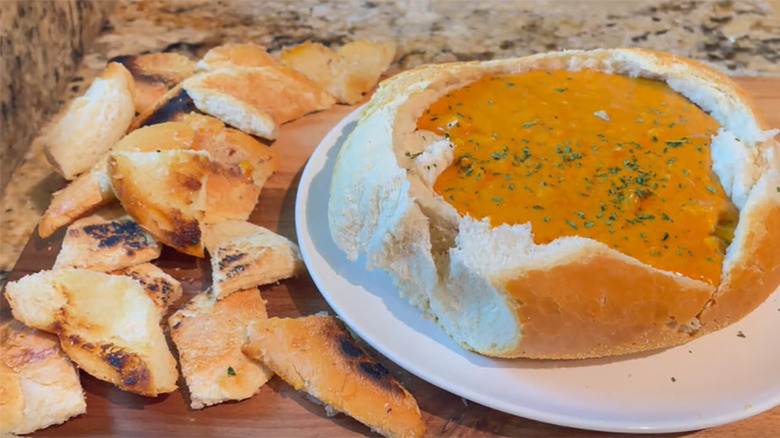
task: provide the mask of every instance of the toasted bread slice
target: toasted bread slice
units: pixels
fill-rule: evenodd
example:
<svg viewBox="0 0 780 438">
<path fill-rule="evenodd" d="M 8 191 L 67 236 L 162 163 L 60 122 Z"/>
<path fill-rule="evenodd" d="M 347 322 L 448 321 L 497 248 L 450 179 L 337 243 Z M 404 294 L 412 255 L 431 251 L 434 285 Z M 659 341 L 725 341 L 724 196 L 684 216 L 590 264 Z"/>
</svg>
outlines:
<svg viewBox="0 0 780 438">
<path fill-rule="evenodd" d="M 183 289 L 180 282 L 152 263 L 145 263 L 116 270 L 110 272 L 110 274 L 127 276 L 132 278 L 140 283 L 149 297 L 153 300 L 161 315 L 165 315 L 169 307 L 180 299 L 183 293 Z"/>
<path fill-rule="evenodd" d="M 80 174 L 89 170 L 125 133 L 132 120 L 135 113 L 133 102 L 133 79 L 129 72 L 120 64 L 111 62 L 101 76 L 95 79 L 84 95 L 74 100 L 63 115 L 45 135 L 45 152 L 57 171 L 67 179 L 72 180 Z"/>
<path fill-rule="evenodd" d="M 69 226 L 63 240 L 62 247 L 55 261 L 53 269 L 71 268 L 88 269 L 103 272 L 114 270 L 150 261 L 160 256 L 161 247 L 154 238 L 145 231 L 130 217 L 121 208 L 117 207 L 101 211 L 92 215 L 78 220 Z"/>
<path fill-rule="evenodd" d="M 135 89 L 133 102 L 137 113 L 142 113 L 148 109 L 170 89 L 188 77 L 195 73 L 195 63 L 185 56 L 173 52 L 136 55 L 127 55 L 114 58 L 108 61 L 122 64 L 132 75 L 135 83 Z"/>
<path fill-rule="evenodd" d="M 269 66 L 249 68 L 225 68 L 213 70 L 198 74 L 184 81 L 182 85 L 200 111 L 214 116 L 226 123 L 247 133 L 270 139 L 275 139 L 279 125 L 312 112 L 329 108 L 335 103 L 335 99 L 321 89 L 312 81 L 290 69 Z"/>
<path fill-rule="evenodd" d="M 73 181 L 62 189 L 54 193 L 50 204 L 44 213 L 38 226 L 38 233 L 41 238 L 47 238 L 60 228 L 104 205 L 108 204 L 115 199 L 108 174 L 107 161 L 102 158 L 90 171 L 79 176 Z"/>
<path fill-rule="evenodd" d="M 169 350 L 160 322 L 161 313 L 139 283 L 131 278 L 78 269 L 63 269 L 39 272 L 7 284 L 6 295 L 15 318 L 31 327 L 58 334 L 64 352 L 81 368 L 96 378 L 112 383 L 123 390 L 147 396 L 175 391 L 178 376 L 175 359 Z"/>
<path fill-rule="evenodd" d="M 211 257 L 213 288 L 214 295 L 219 298 L 224 297 L 235 291 L 276 282 L 297 275 L 305 270 L 298 246 L 290 240 L 267 229 L 244 221 L 227 221 L 208 226 L 204 234 L 204 240 Z"/>
<path fill-rule="evenodd" d="M 0 324 L 0 435 L 12 434 L 27 434 L 57 424 L 63 423 L 72 417 L 86 412 L 86 403 L 77 370 L 61 349 L 57 337 L 28 327 L 16 320 L 6 320 Z"/>
<path fill-rule="evenodd" d="M 154 152 L 114 152 L 110 158 L 110 170 L 114 191 L 128 213 L 155 238 L 181 252 L 199 257 L 204 257 L 200 228 L 206 223 L 229 219 L 246 219 L 256 203 L 259 190 L 250 178 L 232 169 L 226 170 L 210 161 L 208 152 L 203 151 L 173 150 Z"/>
<path fill-rule="evenodd" d="M 388 68 L 395 54 L 395 44 L 367 41 L 357 41 L 345 45 L 336 52 L 320 43 L 307 42 L 282 50 L 280 57 L 283 65 L 291 68 L 304 75 L 337 99 L 340 103 L 354 104 L 360 101 L 365 93 L 371 89 L 377 82 L 382 73 Z"/>
<path fill-rule="evenodd" d="M 160 97 L 144 111 L 140 113 L 134 118 L 127 131 L 130 132 L 142 127 L 168 122 L 173 122 L 180 121 L 186 114 L 199 111 L 190 97 L 180 84 L 173 87 Z"/>
<path fill-rule="evenodd" d="M 88 213 L 116 199 L 113 190 L 108 170 L 108 154 L 99 160 L 88 172 L 83 174 L 64 188 L 54 194 L 51 203 L 44 214 L 39 225 L 38 232 L 42 238 L 48 237 L 61 227 L 69 224 Z M 169 122 L 136 130 L 122 138 L 111 150 L 116 151 L 147 151 L 181 149 L 187 149 L 192 146 L 195 138 L 195 131 L 187 124 L 183 123 Z"/>
<path fill-rule="evenodd" d="M 177 311 L 169 320 L 172 338 L 178 349 L 181 368 L 190 391 L 191 405 L 192 409 L 198 409 L 230 400 L 241 400 L 251 397 L 273 376 L 272 372 L 260 362 L 247 358 L 241 351 L 244 340 L 244 331 L 251 320 L 267 318 L 265 303 L 257 289 L 246 289 L 216 302 L 209 293 L 202 293 L 194 297 L 188 304 Z"/>
<path fill-rule="evenodd" d="M 211 167 L 207 152 L 199 151 L 163 151 L 159 152 L 114 152 L 109 159 L 109 165 L 114 191 L 127 212 L 152 235 L 160 241 L 183 253 L 203 257 L 203 249 L 200 226 L 205 208 L 205 187 Z"/>
<path fill-rule="evenodd" d="M 379 363 L 373 360 L 363 349 L 358 346 L 336 317 L 312 315 L 307 317 L 291 319 L 270 318 L 253 321 L 247 328 L 247 340 L 243 350 L 247 356 L 261 361 L 288 383 L 298 390 L 302 390 L 338 411 L 343 412 L 384 435 L 406 437 L 421 436 L 426 429 L 419 408 L 413 396 Z"/>
<path fill-rule="evenodd" d="M 236 44 L 232 43 L 218 46 L 209 50 L 197 64 L 197 70 L 210 70 L 227 67 L 260 67 L 277 65 L 279 61 L 273 56 L 268 53 L 264 47 L 249 43 L 241 44 Z"/>
</svg>

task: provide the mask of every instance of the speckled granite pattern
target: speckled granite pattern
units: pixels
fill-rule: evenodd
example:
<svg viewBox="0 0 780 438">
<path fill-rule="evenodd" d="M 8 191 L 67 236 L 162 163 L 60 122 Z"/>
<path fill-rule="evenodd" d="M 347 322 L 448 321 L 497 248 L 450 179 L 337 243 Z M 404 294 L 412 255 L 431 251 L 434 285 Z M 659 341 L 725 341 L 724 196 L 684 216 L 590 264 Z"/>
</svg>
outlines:
<svg viewBox="0 0 780 438">
<path fill-rule="evenodd" d="M 389 38 L 397 43 L 396 67 L 410 68 L 423 63 L 508 57 L 559 49 L 629 46 L 669 51 L 699 60 L 729 74 L 780 76 L 780 21 L 772 8 L 762 0 L 712 1 L 636 0 L 632 1 L 500 0 L 475 1 L 453 0 L 354 1 L 350 0 L 329 1 L 323 0 L 214 2 L 202 0 L 171 1 L 119 1 L 105 30 L 96 40 L 63 98 L 67 100 L 80 93 L 112 56 L 159 51 L 177 51 L 197 58 L 211 47 L 227 41 L 255 42 L 274 50 L 308 40 L 336 47 L 356 39 Z M 34 143 L 2 198 L 2 229 L 6 230 L 0 257 L 0 269 L 10 269 L 48 202 L 49 194 L 63 183 L 42 156 L 40 143 Z"/>
<path fill-rule="evenodd" d="M 113 2 L 100 0 L 82 1 L 71 0 L 55 1 L 3 0 L 0 4 L 0 63 L 2 74 L 0 78 L 0 122 L 3 132 L 0 138 L 0 191 L 5 186 L 14 168 L 21 160 L 29 144 L 38 133 L 46 120 L 62 103 L 59 97 L 75 71 L 87 47 L 100 30 L 104 19 L 113 8 Z"/>
</svg>

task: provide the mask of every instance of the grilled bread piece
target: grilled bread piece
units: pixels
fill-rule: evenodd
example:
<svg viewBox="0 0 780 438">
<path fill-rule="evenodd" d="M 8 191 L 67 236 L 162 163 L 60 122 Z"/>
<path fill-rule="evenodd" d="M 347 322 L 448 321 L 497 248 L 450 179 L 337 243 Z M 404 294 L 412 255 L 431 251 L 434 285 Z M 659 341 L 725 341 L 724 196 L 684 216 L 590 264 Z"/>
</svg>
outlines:
<svg viewBox="0 0 780 438">
<path fill-rule="evenodd" d="M 199 257 L 204 256 L 200 227 L 211 221 L 230 219 L 246 219 L 256 202 L 259 190 L 250 178 L 232 169 L 226 170 L 213 163 L 205 151 L 176 150 L 155 152 L 114 152 L 110 158 L 110 170 L 114 191 L 127 212 L 155 238 L 181 252 Z"/>
<path fill-rule="evenodd" d="M 400 74 L 382 83 L 339 153 L 332 180 L 329 203 L 329 225 L 334 242 L 353 260 L 363 253 L 370 268 L 380 267 L 390 274 L 400 293 L 436 321 L 455 340 L 468 349 L 490 356 L 572 359 L 625 354 L 680 344 L 739 320 L 769 296 L 780 283 L 780 197 L 775 189 L 780 185 L 780 152 L 770 130 L 748 96 L 729 78 L 701 64 L 669 54 L 636 49 L 553 52 L 515 59 L 427 66 Z M 587 237 L 566 235 L 538 245 L 533 239 L 538 234 L 530 222 L 495 226 L 460 213 L 417 172 L 423 159 L 430 168 L 444 169 L 454 163 L 443 152 L 455 146 L 447 139 L 425 136 L 416 128 L 423 114 L 443 97 L 494 75 L 587 70 L 591 72 L 659 80 L 702 110 L 722 126 L 710 136 L 712 168 L 739 212 L 739 222 L 724 257 L 719 286 L 653 267 L 602 242 Z M 559 88 L 546 105 L 566 103 L 566 88 Z M 587 111 L 586 118 L 600 124 L 608 115 Z M 673 221 L 676 211 L 668 211 L 668 221 L 659 214 L 655 224 Z M 548 219 L 568 226 L 561 215 L 552 211 Z M 565 167 L 574 158 L 560 145 Z M 535 120 L 519 123 L 519 129 L 534 129 Z M 533 211 L 520 195 L 511 201 Z M 640 198 L 647 193 L 632 190 L 625 198 Z M 509 155 L 506 162 L 522 162 L 522 157 Z M 670 150 L 685 142 L 665 141 Z M 595 224 L 582 221 L 579 225 L 582 230 Z M 468 177 L 467 163 L 463 163 L 463 176 Z M 603 175 L 627 169 L 620 166 Z M 562 118 L 574 111 L 560 110 Z M 502 151 L 496 150 L 497 160 L 503 159 Z"/>
<path fill-rule="evenodd" d="M 130 217 L 120 208 L 113 208 L 78 220 L 69 226 L 62 243 L 62 247 L 55 261 L 53 269 L 70 268 L 88 269 L 103 272 L 114 270 L 150 261 L 160 256 L 161 246 Z"/>
<path fill-rule="evenodd" d="M 135 112 L 133 104 L 133 79 L 129 72 L 119 63 L 110 63 L 102 74 L 94 80 L 84 95 L 74 100 L 63 115 L 45 135 L 45 152 L 57 171 L 70 181 L 80 174 L 89 170 L 125 133 L 133 118 Z"/>
<path fill-rule="evenodd" d="M 108 62 L 116 62 L 122 64 L 130 73 L 133 77 L 135 85 L 133 102 L 137 113 L 142 113 L 152 106 L 160 97 L 164 95 L 172 88 L 195 72 L 195 63 L 185 56 L 178 53 L 168 52 L 137 55 L 126 55 L 113 58 Z"/>
<path fill-rule="evenodd" d="M 108 174 L 107 161 L 101 158 L 88 172 L 82 174 L 62 189 L 54 193 L 51 201 L 43 215 L 38 226 L 38 233 L 40 237 L 47 238 L 60 228 L 89 213 L 104 205 L 108 204 L 115 199 Z"/>
<path fill-rule="evenodd" d="M 161 313 L 139 283 L 131 278 L 84 270 L 62 269 L 31 274 L 7 285 L 6 295 L 15 318 L 31 327 L 57 334 L 63 350 L 80 368 L 97 378 L 111 383 L 126 391 L 152 397 L 175 390 L 178 376 L 175 359 L 169 350 L 160 322 Z"/>
<path fill-rule="evenodd" d="M 254 138 L 237 130 L 227 127 L 219 120 L 209 116 L 198 114 L 189 114 L 180 116 L 180 122 L 166 122 L 138 129 L 125 136 L 112 148 L 112 152 L 147 152 L 161 150 L 204 150 L 210 154 L 210 160 L 223 172 L 230 174 L 244 174 L 249 175 L 259 191 L 278 166 L 278 154 L 274 148 L 265 145 Z M 87 213 L 116 199 L 108 172 L 108 155 L 99 161 L 92 169 L 55 194 L 39 225 L 39 234 L 44 238 L 49 236 L 60 227 L 68 224 Z M 228 217 L 248 217 L 254 207 L 253 203 L 234 204 L 231 211 L 239 212 Z"/>
<path fill-rule="evenodd" d="M 165 315 L 169 307 L 178 301 L 184 292 L 180 282 L 152 263 L 145 263 L 137 265 L 131 266 L 109 272 L 110 274 L 130 277 L 140 283 L 149 297 L 153 300 L 161 315 Z"/>
<path fill-rule="evenodd" d="M 116 199 L 108 171 L 108 155 L 104 155 L 88 172 L 83 174 L 64 188 L 55 193 L 49 206 L 43 216 L 38 228 L 39 235 L 44 238 L 48 237 L 61 227 L 67 225 L 76 219 Z M 187 149 L 191 147 L 195 138 L 195 132 L 188 124 L 172 122 L 136 130 L 125 136 L 113 147 L 111 151 L 148 151 L 178 149 Z"/>
<path fill-rule="evenodd" d="M 244 331 L 251 320 L 267 318 L 265 303 L 257 289 L 245 289 L 217 301 L 212 295 L 205 292 L 195 296 L 191 301 L 168 319 L 173 340 L 177 347 L 182 373 L 190 390 L 191 408 L 197 409 L 231 400 L 241 400 L 251 397 L 273 376 L 272 372 L 260 362 L 247 358 L 241 351 L 244 339 Z"/>
<path fill-rule="evenodd" d="M 210 70 L 227 67 L 260 67 L 277 65 L 279 61 L 273 56 L 268 53 L 264 47 L 249 43 L 241 44 L 230 43 L 218 46 L 209 50 L 197 64 L 197 70 Z"/>
<path fill-rule="evenodd" d="M 370 90 L 377 82 L 381 74 L 386 71 L 392 61 L 395 54 L 395 44 L 366 41 L 357 41 L 348 44 L 335 51 L 319 43 L 307 42 L 282 50 L 280 57 L 282 64 L 304 75 L 337 99 L 340 103 L 351 104 L 358 103 L 366 92 Z"/>
<path fill-rule="evenodd" d="M 72 417 L 86 412 L 85 399 L 77 370 L 61 349 L 57 337 L 28 327 L 17 321 L 8 319 L 0 324 L 0 435 L 13 434 L 27 434 L 57 424 L 63 423 Z"/>
<path fill-rule="evenodd" d="M 338 411 L 346 413 L 385 436 L 411 437 L 424 435 L 425 426 L 415 399 L 381 364 L 373 360 L 363 349 L 358 346 L 337 318 L 315 315 L 296 319 L 259 319 L 251 323 L 247 330 L 247 341 L 244 347 L 245 354 L 266 364 L 271 370 L 296 389 L 304 391 Z"/>
<path fill-rule="evenodd" d="M 225 221 L 208 227 L 204 234 L 204 242 L 211 256 L 213 291 L 214 295 L 219 298 L 224 297 L 237 290 L 273 283 L 299 274 L 305 269 L 298 246 L 286 238 L 267 229 L 244 221 Z"/>
<path fill-rule="evenodd" d="M 269 139 L 275 139 L 279 125 L 312 112 L 329 108 L 335 103 L 335 99 L 319 88 L 316 84 L 293 70 L 272 66 L 247 68 L 224 68 L 203 72 L 183 81 L 183 88 L 192 99 L 199 110 L 218 118 L 227 124 L 235 127 L 247 133 Z"/>
</svg>

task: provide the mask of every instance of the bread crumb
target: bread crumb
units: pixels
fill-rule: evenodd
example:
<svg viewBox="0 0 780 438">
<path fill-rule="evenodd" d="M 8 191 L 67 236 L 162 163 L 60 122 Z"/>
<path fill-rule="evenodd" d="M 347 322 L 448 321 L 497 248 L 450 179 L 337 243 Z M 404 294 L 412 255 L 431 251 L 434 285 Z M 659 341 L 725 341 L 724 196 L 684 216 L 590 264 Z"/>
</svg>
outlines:
<svg viewBox="0 0 780 438">
<path fill-rule="evenodd" d="M 607 112 L 603 110 L 599 110 L 601 111 L 594 112 L 593 115 L 605 121 L 611 121 L 611 119 Z"/>
</svg>

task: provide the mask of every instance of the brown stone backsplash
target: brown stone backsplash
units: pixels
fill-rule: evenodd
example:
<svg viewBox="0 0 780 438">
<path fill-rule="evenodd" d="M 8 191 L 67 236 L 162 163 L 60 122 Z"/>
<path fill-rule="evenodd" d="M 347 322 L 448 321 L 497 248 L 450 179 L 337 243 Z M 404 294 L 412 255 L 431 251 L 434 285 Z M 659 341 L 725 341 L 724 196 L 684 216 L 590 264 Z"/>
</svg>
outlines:
<svg viewBox="0 0 780 438">
<path fill-rule="evenodd" d="M 60 0 L 56 1 L 2 0 L 0 6 L 0 192 L 4 191 L 13 170 L 22 159 L 30 144 L 46 121 L 63 103 L 60 98 L 91 42 L 101 29 L 115 2 L 102 0 Z"/>
</svg>

